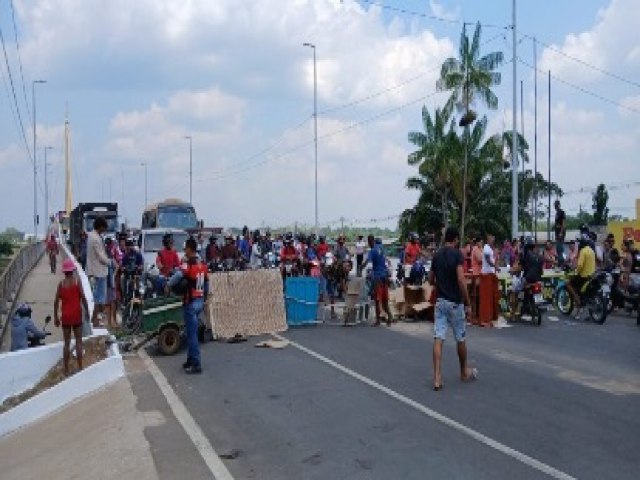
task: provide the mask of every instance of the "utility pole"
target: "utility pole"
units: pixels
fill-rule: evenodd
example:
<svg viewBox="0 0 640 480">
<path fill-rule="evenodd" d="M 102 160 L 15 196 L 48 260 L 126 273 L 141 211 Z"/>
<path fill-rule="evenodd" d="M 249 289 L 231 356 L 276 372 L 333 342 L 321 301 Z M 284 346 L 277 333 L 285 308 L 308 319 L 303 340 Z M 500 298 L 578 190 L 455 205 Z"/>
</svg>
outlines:
<svg viewBox="0 0 640 480">
<path fill-rule="evenodd" d="M 36 107 L 35 84 L 47 83 L 43 80 L 34 80 L 32 83 L 32 95 L 33 117 L 33 182 L 34 208 L 33 212 L 34 238 L 34 242 L 37 238 L 38 219 L 37 206 L 37 150 L 36 115 L 37 112 Z"/>
<path fill-rule="evenodd" d="M 534 186 L 533 184 L 534 192 L 534 238 L 537 240 L 538 196 L 537 187 L 537 111 L 537 42 L 535 36 L 533 40 L 534 58 Z"/>
<path fill-rule="evenodd" d="M 548 207 L 547 230 L 547 236 L 549 241 L 551 238 L 551 172 L 551 72 L 549 69 L 548 74 L 548 180 L 549 184 L 548 193 Z"/>
<path fill-rule="evenodd" d="M 518 234 L 518 183 L 517 158 L 518 147 L 517 134 L 517 49 L 516 0 L 512 0 L 513 44 L 513 99 L 512 132 L 512 193 L 512 238 L 517 238 Z"/>
<path fill-rule="evenodd" d="M 315 181 L 315 233 L 317 237 L 319 232 L 318 217 L 318 134 L 317 123 L 318 119 L 317 106 L 317 73 L 316 50 L 315 44 L 305 43 L 302 45 L 313 49 L 314 80 L 314 137 Z"/>
<path fill-rule="evenodd" d="M 44 169 L 45 191 L 45 197 L 44 204 L 45 208 L 44 215 L 45 222 L 48 222 L 49 214 L 49 207 L 48 202 L 49 198 L 48 179 L 48 168 L 47 155 L 47 151 L 53 149 L 53 147 L 47 146 L 44 149 Z M 46 224 L 48 228 L 48 223 L 46 223 Z"/>
</svg>

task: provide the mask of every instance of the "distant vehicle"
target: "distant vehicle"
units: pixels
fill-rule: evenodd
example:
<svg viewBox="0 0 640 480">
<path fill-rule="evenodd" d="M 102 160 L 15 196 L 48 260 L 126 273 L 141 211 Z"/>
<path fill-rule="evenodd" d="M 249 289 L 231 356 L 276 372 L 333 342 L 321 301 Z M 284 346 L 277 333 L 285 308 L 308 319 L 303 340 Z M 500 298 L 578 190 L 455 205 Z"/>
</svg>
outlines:
<svg viewBox="0 0 640 480">
<path fill-rule="evenodd" d="M 115 238 L 119 228 L 117 203 L 95 202 L 97 203 L 79 203 L 72 211 L 69 216 L 69 236 L 68 240 L 75 254 L 79 255 L 80 238 L 83 231 L 88 233 L 93 230 L 93 223 L 97 217 L 103 217 L 107 222 L 107 229 L 105 233 L 107 237 Z"/>
<path fill-rule="evenodd" d="M 141 230 L 158 229 L 176 229 L 194 232 L 201 228 L 201 223 L 198 221 L 194 207 L 190 203 L 177 199 L 166 199 L 166 200 L 147 206 L 142 215 Z"/>
<path fill-rule="evenodd" d="M 177 251 L 179 256 L 182 256 L 184 245 L 189 236 L 187 232 L 183 230 L 168 228 L 157 228 L 142 230 L 139 235 L 138 242 L 139 247 L 144 259 L 144 268 L 147 273 L 156 263 L 157 252 L 163 248 L 162 240 L 165 234 L 170 234 L 173 236 L 174 246 Z"/>
</svg>

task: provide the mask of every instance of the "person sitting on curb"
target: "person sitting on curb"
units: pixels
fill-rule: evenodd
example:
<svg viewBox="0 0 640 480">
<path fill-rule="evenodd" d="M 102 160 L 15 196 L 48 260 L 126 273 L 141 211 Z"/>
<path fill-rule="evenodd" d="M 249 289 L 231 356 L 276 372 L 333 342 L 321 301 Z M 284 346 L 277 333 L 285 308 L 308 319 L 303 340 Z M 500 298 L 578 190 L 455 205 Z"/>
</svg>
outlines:
<svg viewBox="0 0 640 480">
<path fill-rule="evenodd" d="M 33 322 L 31 318 L 32 311 L 30 306 L 24 302 L 17 309 L 14 316 L 11 321 L 11 352 L 26 349 L 29 347 L 29 334 L 39 340 L 46 338 L 47 333 L 39 329 Z"/>
</svg>

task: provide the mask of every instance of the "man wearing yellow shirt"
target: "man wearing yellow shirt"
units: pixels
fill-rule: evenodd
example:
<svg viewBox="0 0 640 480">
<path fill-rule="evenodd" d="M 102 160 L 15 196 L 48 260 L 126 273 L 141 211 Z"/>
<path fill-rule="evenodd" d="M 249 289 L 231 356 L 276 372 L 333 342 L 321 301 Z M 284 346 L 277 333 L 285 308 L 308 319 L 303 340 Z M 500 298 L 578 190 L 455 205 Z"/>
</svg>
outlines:
<svg viewBox="0 0 640 480">
<path fill-rule="evenodd" d="M 590 279 L 595 272 L 596 268 L 595 253 L 594 251 L 585 239 L 581 239 L 579 243 L 579 251 L 577 260 L 576 273 L 567 286 L 569 291 L 573 298 L 576 309 L 575 318 L 579 319 L 582 312 L 579 293 L 580 293 L 583 287 Z"/>
</svg>

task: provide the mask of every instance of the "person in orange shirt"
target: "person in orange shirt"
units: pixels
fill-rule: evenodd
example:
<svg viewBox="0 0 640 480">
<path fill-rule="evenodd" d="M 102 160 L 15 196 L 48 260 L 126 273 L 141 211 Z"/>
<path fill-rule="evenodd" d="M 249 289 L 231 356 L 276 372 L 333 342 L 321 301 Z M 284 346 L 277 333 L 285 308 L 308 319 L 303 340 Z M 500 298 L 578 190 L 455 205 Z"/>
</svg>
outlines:
<svg viewBox="0 0 640 480">
<path fill-rule="evenodd" d="M 405 247 L 404 256 L 404 265 L 413 265 L 418 259 L 420 255 L 422 250 L 418 240 L 419 240 L 417 233 L 411 233 L 409 236 L 409 241 Z"/>
</svg>

